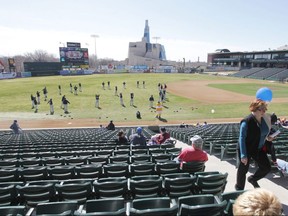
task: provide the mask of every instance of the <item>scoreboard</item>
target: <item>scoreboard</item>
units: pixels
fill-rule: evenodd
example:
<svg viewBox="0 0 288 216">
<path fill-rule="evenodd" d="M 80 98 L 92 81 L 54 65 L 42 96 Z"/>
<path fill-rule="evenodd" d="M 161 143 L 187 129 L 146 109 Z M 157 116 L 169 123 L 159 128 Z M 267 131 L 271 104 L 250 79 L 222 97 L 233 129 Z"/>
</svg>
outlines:
<svg viewBox="0 0 288 216">
<path fill-rule="evenodd" d="M 88 48 L 72 47 L 59 47 L 60 57 L 60 62 L 63 63 L 65 64 L 63 65 L 89 65 L 89 61 Z"/>
</svg>

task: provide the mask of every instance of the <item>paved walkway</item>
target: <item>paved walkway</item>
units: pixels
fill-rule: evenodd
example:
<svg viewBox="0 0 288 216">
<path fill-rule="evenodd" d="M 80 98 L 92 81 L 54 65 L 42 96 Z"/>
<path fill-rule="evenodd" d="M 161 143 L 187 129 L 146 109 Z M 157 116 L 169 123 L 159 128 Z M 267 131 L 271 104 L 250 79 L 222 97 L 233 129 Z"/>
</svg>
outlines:
<svg viewBox="0 0 288 216">
<path fill-rule="evenodd" d="M 282 202 L 285 215 L 288 215 L 288 177 L 280 177 L 278 173 L 273 171 L 264 178 L 259 181 L 258 182 L 260 186 L 274 192 L 281 202 Z M 205 171 L 219 171 L 224 173 L 228 171 L 228 179 L 226 187 L 225 192 L 235 191 L 234 187 L 236 180 L 236 172 L 237 170 L 235 166 L 236 161 L 234 157 L 234 159 L 224 159 L 222 162 L 220 159 L 220 153 L 215 153 L 213 156 L 209 154 L 209 160 L 207 161 Z M 184 148 L 188 146 L 188 145 L 182 142 L 178 141 L 177 140 L 176 147 L 180 147 Z M 246 182 L 245 190 L 253 189 L 253 186 L 248 182 Z M 247 177 L 254 172 L 255 168 L 251 167 L 248 174 L 247 172 Z"/>
</svg>

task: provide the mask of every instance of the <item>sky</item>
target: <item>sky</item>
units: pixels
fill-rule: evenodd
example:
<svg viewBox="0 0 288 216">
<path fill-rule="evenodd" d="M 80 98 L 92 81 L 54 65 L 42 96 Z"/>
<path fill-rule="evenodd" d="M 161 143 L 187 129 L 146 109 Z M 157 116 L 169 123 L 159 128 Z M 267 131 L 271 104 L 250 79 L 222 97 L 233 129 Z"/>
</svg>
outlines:
<svg viewBox="0 0 288 216">
<path fill-rule="evenodd" d="M 144 33 L 145 20 L 148 20 L 150 29 L 150 42 L 159 43 L 165 46 L 167 60 L 182 61 L 184 57 L 186 61 L 207 61 L 207 53 L 213 53 L 217 49 L 228 48 L 231 52 L 238 51 L 255 51 L 272 50 L 288 44 L 288 36 L 287 25 L 288 15 L 287 11 L 288 5 L 287 0 L 171 0 L 55 0 L 18 0 L 8 1 L 0 0 L 1 5 L 0 20 L 0 56 L 12 57 L 16 55 L 20 55 L 37 50 L 44 50 L 58 58 L 59 54 L 59 47 L 68 42 L 81 42 L 81 47 L 88 48 L 90 55 L 95 53 L 95 39 L 91 35 L 99 35 L 96 39 L 96 52 L 98 58 L 111 58 L 117 60 L 123 60 L 128 57 L 128 48 L 129 42 L 141 41 Z"/>
</svg>

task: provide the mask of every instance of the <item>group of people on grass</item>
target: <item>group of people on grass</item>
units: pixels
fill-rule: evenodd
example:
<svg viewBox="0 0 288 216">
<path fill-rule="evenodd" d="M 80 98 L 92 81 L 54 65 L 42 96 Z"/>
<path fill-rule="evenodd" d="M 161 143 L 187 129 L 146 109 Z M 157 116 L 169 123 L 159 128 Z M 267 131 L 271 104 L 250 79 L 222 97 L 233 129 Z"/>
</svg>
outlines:
<svg viewBox="0 0 288 216">
<path fill-rule="evenodd" d="M 159 95 L 159 99 L 154 107 L 154 97 L 152 94 L 149 98 L 149 105 L 150 109 L 154 108 L 156 113 L 156 118 L 161 119 L 161 117 L 163 110 L 163 102 L 165 102 L 167 96 L 166 95 L 167 86 L 168 85 L 159 83 L 158 85 Z M 48 99 L 48 91 L 46 85 L 42 90 L 45 98 L 44 101 L 49 101 L 46 103 L 49 104 L 50 110 L 50 114 L 53 115 L 55 111 L 54 110 L 54 103 L 52 98 Z M 35 97 L 32 93 L 31 96 L 32 109 L 34 109 L 36 114 L 38 111 L 38 106 L 40 103 L 40 93 L 38 90 Z M 74 88 L 71 82 L 69 85 L 71 94 L 72 93 L 74 93 L 74 95 L 78 95 L 78 91 L 82 93 L 82 85 L 80 82 L 78 85 L 74 85 Z M 71 104 L 70 103 L 64 94 L 61 99 L 61 108 L 64 109 L 64 113 L 67 114 L 69 113 L 68 108 L 68 104 Z M 119 97 L 121 106 L 125 107 L 124 98 L 123 94 L 121 93 L 118 95 L 118 88 L 119 87 L 115 86 L 115 96 L 120 96 Z M 95 107 L 99 109 L 100 109 L 100 94 L 95 94 Z M 135 107 L 134 101 L 135 97 L 135 95 L 132 91 L 130 94 L 130 106 L 134 106 Z M 61 85 L 58 85 L 58 94 L 62 96 L 62 89 Z M 106 90 L 105 89 L 105 82 L 102 82 L 102 89 Z M 126 82 L 123 82 L 123 89 L 126 89 Z M 111 89 L 110 85 L 110 81 L 107 82 L 108 88 L 109 89 Z M 143 88 L 145 88 L 145 81 L 143 81 Z M 138 82 L 138 86 L 139 88 L 139 84 Z"/>
</svg>

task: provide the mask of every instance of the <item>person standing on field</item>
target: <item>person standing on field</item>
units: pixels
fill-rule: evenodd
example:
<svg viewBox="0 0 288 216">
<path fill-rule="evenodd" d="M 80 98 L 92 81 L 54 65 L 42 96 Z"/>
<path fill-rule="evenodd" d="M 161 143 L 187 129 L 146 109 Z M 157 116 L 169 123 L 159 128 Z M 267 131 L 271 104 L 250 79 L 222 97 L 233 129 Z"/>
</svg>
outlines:
<svg viewBox="0 0 288 216">
<path fill-rule="evenodd" d="M 82 85 L 83 84 L 79 83 L 79 92 L 82 92 Z"/>
<path fill-rule="evenodd" d="M 61 85 L 58 85 L 58 91 L 59 95 L 63 94 L 61 92 Z"/>
<path fill-rule="evenodd" d="M 118 88 L 119 87 L 115 86 L 115 96 L 118 96 Z"/>
<path fill-rule="evenodd" d="M 48 101 L 47 105 L 48 103 L 50 107 L 50 115 L 53 115 L 54 113 L 54 107 L 53 103 L 52 98 Z"/>
<path fill-rule="evenodd" d="M 47 96 L 48 92 L 46 86 L 45 86 L 43 90 L 44 97 L 44 101 L 47 101 Z"/>
<path fill-rule="evenodd" d="M 99 103 L 100 95 L 98 94 L 96 94 L 95 97 L 96 100 L 95 105 L 96 108 L 99 108 Z"/>
<path fill-rule="evenodd" d="M 120 99 L 120 102 L 121 106 L 124 106 L 123 96 L 121 92 L 119 95 Z"/>
<path fill-rule="evenodd" d="M 37 113 L 38 111 L 38 104 L 36 98 L 37 97 L 33 97 L 33 100 L 35 111 L 33 112 Z"/>
<path fill-rule="evenodd" d="M 156 106 L 156 118 L 161 119 L 161 118 L 163 107 L 160 101 L 159 100 Z"/>
<path fill-rule="evenodd" d="M 154 99 L 153 95 L 151 95 L 149 99 L 150 107 L 151 109 L 153 107 Z"/>
<path fill-rule="evenodd" d="M 37 103 L 40 104 L 40 92 L 38 90 L 36 93 L 37 99 Z"/>
<path fill-rule="evenodd" d="M 64 109 L 64 113 L 66 114 L 70 113 L 68 111 L 68 104 L 70 104 L 70 103 L 66 98 L 65 96 L 63 101 Z"/>
<path fill-rule="evenodd" d="M 70 92 L 73 93 L 72 84 L 71 82 L 70 85 Z"/>
<path fill-rule="evenodd" d="M 130 93 L 130 106 L 134 106 L 134 93 Z"/>
</svg>

